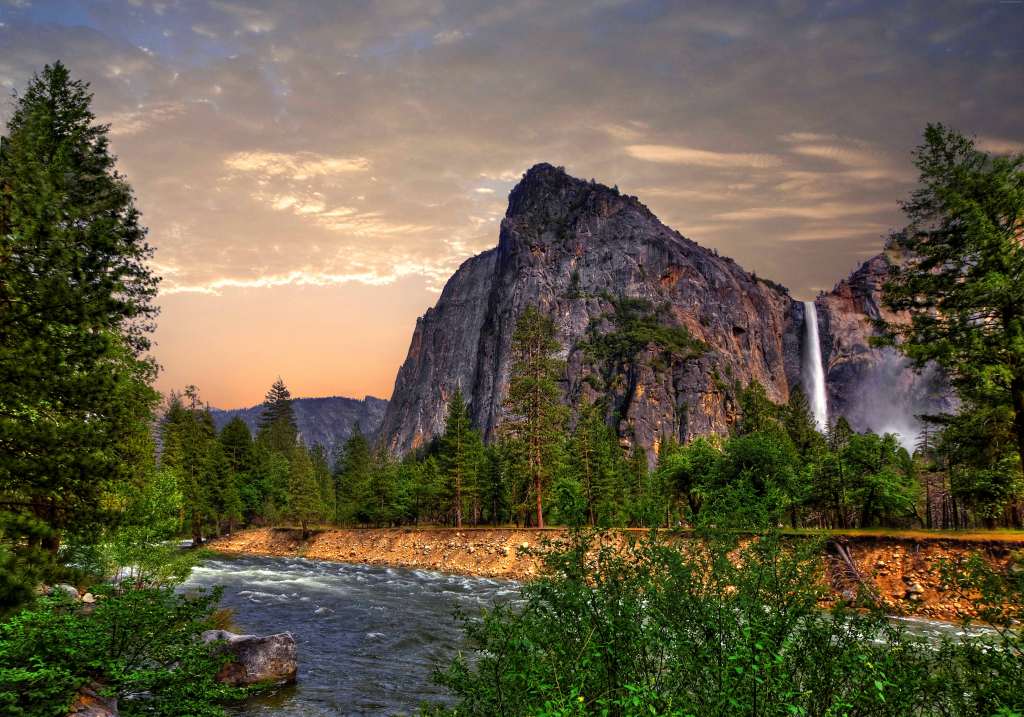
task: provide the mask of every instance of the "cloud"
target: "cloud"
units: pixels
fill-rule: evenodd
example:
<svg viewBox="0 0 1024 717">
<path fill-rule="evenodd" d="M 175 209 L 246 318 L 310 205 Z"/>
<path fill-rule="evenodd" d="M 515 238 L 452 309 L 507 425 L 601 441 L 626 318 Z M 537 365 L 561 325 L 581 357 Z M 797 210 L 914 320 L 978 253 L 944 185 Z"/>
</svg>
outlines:
<svg viewBox="0 0 1024 717">
<path fill-rule="evenodd" d="M 632 144 L 625 147 L 626 154 L 634 158 L 649 162 L 687 165 L 716 168 L 745 168 L 760 169 L 777 166 L 781 163 L 779 158 L 770 154 L 719 152 L 674 145 L 652 144 Z"/>
<path fill-rule="evenodd" d="M 837 219 L 842 217 L 881 213 L 891 211 L 893 204 L 889 203 L 867 204 L 862 205 L 836 202 L 824 202 L 813 205 L 803 206 L 794 205 L 782 206 L 760 206 L 718 213 L 713 216 L 719 219 L 738 221 L 758 221 L 768 219 L 791 218 L 815 220 Z"/>
<path fill-rule="evenodd" d="M 104 122 L 110 125 L 110 133 L 112 137 L 124 137 L 138 134 L 146 131 L 157 125 L 180 116 L 185 112 L 186 104 L 179 102 L 159 102 L 151 105 L 139 105 L 136 109 L 114 113 L 103 118 Z"/>
<path fill-rule="evenodd" d="M 466 35 L 460 30 L 456 29 L 452 29 L 439 32 L 434 35 L 434 44 L 439 45 L 446 45 L 455 43 L 463 39 Z"/>
<path fill-rule="evenodd" d="M 370 167 L 369 160 L 363 157 L 343 157 L 323 155 L 312 152 L 301 152 L 292 154 L 258 151 L 232 153 L 224 161 L 225 166 L 238 172 L 257 174 L 268 176 L 285 176 L 298 181 L 319 177 L 367 171 Z"/>
<path fill-rule="evenodd" d="M 976 147 L 981 150 L 992 154 L 1005 155 L 1019 154 L 1024 153 L 1024 142 L 1003 139 L 995 137 L 985 136 L 978 136 L 975 141 Z"/>
</svg>

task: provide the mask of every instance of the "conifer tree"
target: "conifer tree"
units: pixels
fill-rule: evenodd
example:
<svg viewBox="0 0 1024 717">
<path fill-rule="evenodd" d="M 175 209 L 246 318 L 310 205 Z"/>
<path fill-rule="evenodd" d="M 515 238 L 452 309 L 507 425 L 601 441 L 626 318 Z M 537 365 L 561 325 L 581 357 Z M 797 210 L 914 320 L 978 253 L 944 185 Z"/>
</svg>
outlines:
<svg viewBox="0 0 1024 717">
<path fill-rule="evenodd" d="M 502 429 L 521 444 L 525 463 L 526 475 L 531 486 L 536 513 L 536 527 L 544 527 L 543 506 L 544 491 L 554 472 L 563 440 L 563 434 L 567 413 L 560 401 L 562 393 L 558 382 L 564 373 L 564 363 L 554 356 L 561 347 L 555 336 L 554 322 L 533 306 L 528 306 L 518 320 L 512 341 L 512 367 L 507 400 L 505 404 L 508 414 Z"/>
<path fill-rule="evenodd" d="M 290 392 L 285 385 L 282 379 L 278 377 L 267 392 L 258 424 L 258 438 L 267 444 L 271 449 L 287 455 L 291 452 L 297 441 L 298 431 Z"/>
<path fill-rule="evenodd" d="M 923 143 L 915 150 L 915 164 L 920 172 L 919 185 L 903 208 L 909 225 L 893 237 L 893 248 L 902 252 L 902 264 L 892 267 L 892 279 L 885 287 L 884 298 L 889 309 L 912 312 L 911 323 L 888 326 L 892 343 L 921 367 L 933 361 L 942 366 L 965 401 L 1006 406 L 1013 413 L 1019 468 L 1024 468 L 1024 154 L 994 156 L 980 150 L 972 140 L 938 123 L 926 127 Z"/>
<path fill-rule="evenodd" d="M 445 475 L 452 512 L 456 528 L 462 528 L 463 524 L 464 498 L 474 495 L 482 447 L 479 435 L 472 429 L 467 408 L 460 390 L 456 390 L 449 404 L 445 431 L 440 441 L 439 454 L 441 465 Z"/>
<path fill-rule="evenodd" d="M 287 517 L 301 526 L 303 540 L 308 539 L 310 535 L 310 524 L 322 519 L 323 505 L 321 499 L 320 487 L 317 483 L 312 462 L 306 448 L 300 444 L 295 449 L 289 468 L 287 502 Z"/>
<path fill-rule="evenodd" d="M 88 84 L 72 79 L 67 68 L 59 62 L 45 67 L 16 99 L 4 136 L 0 137 L 0 502 L 0 539 L 21 555 L 43 547 L 55 555 L 64 531 L 96 531 L 105 520 L 102 498 L 107 491 L 137 477 L 142 468 L 119 449 L 145 440 L 158 395 L 149 388 L 156 366 L 144 356 L 157 307 L 153 303 L 158 280 L 147 265 L 151 253 L 129 185 L 117 171 L 108 144 L 108 126 L 95 123 Z"/>
<path fill-rule="evenodd" d="M 365 516 L 372 466 L 372 456 L 370 446 L 357 423 L 342 449 L 334 474 L 337 509 L 336 521 L 341 524 L 354 522 Z"/>
<path fill-rule="evenodd" d="M 209 453 L 215 434 L 211 413 L 200 405 L 196 386 L 187 386 L 185 396 L 189 406 L 184 405 L 179 394 L 172 392 L 169 398 L 168 406 L 161 425 L 163 448 L 161 459 L 163 464 L 175 471 L 183 499 L 187 522 L 195 546 L 201 545 L 204 537 L 204 526 L 214 513 L 214 497 L 210 475 Z"/>
<path fill-rule="evenodd" d="M 328 516 L 333 520 L 336 513 L 336 503 L 334 479 L 329 466 L 326 453 L 322 445 L 317 444 L 310 450 L 310 458 L 314 477 L 319 488 L 321 501 L 323 508 L 323 515 Z"/>
</svg>

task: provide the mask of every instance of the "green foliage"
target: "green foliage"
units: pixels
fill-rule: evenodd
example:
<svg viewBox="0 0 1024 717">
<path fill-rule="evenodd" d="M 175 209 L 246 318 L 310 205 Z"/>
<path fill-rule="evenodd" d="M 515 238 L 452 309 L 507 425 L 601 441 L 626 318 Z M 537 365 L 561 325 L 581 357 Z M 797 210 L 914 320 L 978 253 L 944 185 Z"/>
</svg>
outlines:
<svg viewBox="0 0 1024 717">
<path fill-rule="evenodd" d="M 944 642 L 938 651 L 922 647 L 879 613 L 841 608 L 821 612 L 820 545 L 807 541 L 786 543 L 770 532 L 743 544 L 721 535 L 707 534 L 703 538 L 669 545 L 653 535 L 617 551 L 597 534 L 579 533 L 566 545 L 554 546 L 545 554 L 546 576 L 524 586 L 522 607 L 500 606 L 465 625 L 474 655 L 459 658 L 437 677 L 457 697 L 455 706 L 437 711 L 453 715 L 847 715 L 851 716 L 974 715 L 1014 709 L 1024 697 L 1020 654 L 981 648 L 976 643 Z"/>
<path fill-rule="evenodd" d="M 158 280 L 146 265 L 151 253 L 128 183 L 116 170 L 108 145 L 108 127 L 95 123 L 88 84 L 72 79 L 65 65 L 47 65 L 17 98 L 0 145 L 0 506 L 0 560 L 23 574 L 0 579 L 0 605 L 10 605 L 24 597 L 23 584 L 53 561 L 40 561 L 40 546 L 53 555 L 66 533 L 93 531 L 110 519 L 101 501 L 108 490 L 135 478 L 152 460 L 148 429 L 157 395 L 150 387 L 156 365 L 144 356 L 157 307 L 152 304 Z"/>
<path fill-rule="evenodd" d="M 264 443 L 272 450 L 286 454 L 294 448 L 298 435 L 290 391 L 286 387 L 282 379 L 278 377 L 266 394 L 263 411 L 260 417 L 259 423 L 258 440 Z"/>
<path fill-rule="evenodd" d="M 138 588 L 171 586 L 185 580 L 198 558 L 196 552 L 180 550 L 177 540 L 182 528 L 183 499 L 175 474 L 166 468 L 157 471 L 145 480 L 110 495 L 108 499 L 118 507 L 120 520 L 98 535 L 89 536 L 89 540 L 70 540 L 61 553 L 61 559 L 67 563 L 79 566 L 87 577 L 98 579 L 116 578 L 121 584 Z"/>
<path fill-rule="evenodd" d="M 519 444 L 521 473 L 528 480 L 534 506 L 534 526 L 544 527 L 543 495 L 556 470 L 560 459 L 567 412 L 561 401 L 562 392 L 558 382 L 564 374 L 564 363 L 554 355 L 560 350 L 553 321 L 533 306 L 528 306 L 518 319 L 512 342 L 512 366 L 506 403 L 507 417 L 501 428 L 506 436 Z M 520 504 L 525 508 L 525 500 Z"/>
<path fill-rule="evenodd" d="M 698 357 L 707 350 L 706 345 L 692 336 L 686 327 L 670 323 L 670 313 L 667 306 L 656 307 L 647 299 L 621 297 L 613 300 L 614 312 L 602 318 L 614 324 L 614 330 L 604 333 L 598 332 L 596 325 L 591 327 L 591 334 L 585 345 L 587 352 L 596 359 L 611 366 L 617 366 L 630 362 L 642 351 L 651 346 L 675 359 L 686 360 Z"/>
<path fill-rule="evenodd" d="M 63 717 L 76 691 L 85 684 L 100 683 L 104 692 L 118 698 L 120 713 L 126 717 L 138 715 L 215 717 L 224 714 L 221 704 L 241 698 L 246 692 L 218 684 L 214 677 L 227 658 L 213 654 L 212 647 L 199 641 L 201 631 L 212 628 L 211 615 L 220 597 L 220 592 L 182 595 L 169 588 L 130 589 L 122 591 L 96 587 L 97 603 L 90 611 L 64 597 L 43 598 L 34 608 L 23 610 L 0 625 L 0 712 L 11 717 Z"/>
<path fill-rule="evenodd" d="M 304 538 L 309 538 L 309 525 L 323 518 L 323 504 L 320 486 L 315 476 L 312 462 L 308 453 L 300 444 L 293 452 L 289 473 L 286 514 L 289 519 L 300 524 Z"/>
<path fill-rule="evenodd" d="M 902 263 L 894 267 L 892 279 L 885 287 L 885 301 L 891 309 L 913 311 L 911 325 L 889 325 L 889 339 L 919 366 L 935 361 L 945 370 L 965 403 L 988 410 L 1002 405 L 1012 412 L 1018 471 L 1024 451 L 1024 245 L 1020 242 L 1024 209 L 1024 155 L 993 156 L 979 150 L 971 140 L 941 125 L 929 125 L 915 154 L 915 163 L 920 172 L 919 186 L 904 205 L 909 225 L 893 238 L 893 247 L 904 254 Z"/>
<path fill-rule="evenodd" d="M 450 502 L 455 527 L 462 528 L 464 514 L 468 505 L 474 516 L 479 515 L 480 508 L 479 499 L 478 480 L 483 454 L 483 446 L 479 434 L 472 429 L 467 408 L 460 390 L 456 390 L 449 404 L 445 431 L 440 440 L 438 450 L 440 466 L 445 478 L 445 492 Z"/>
</svg>

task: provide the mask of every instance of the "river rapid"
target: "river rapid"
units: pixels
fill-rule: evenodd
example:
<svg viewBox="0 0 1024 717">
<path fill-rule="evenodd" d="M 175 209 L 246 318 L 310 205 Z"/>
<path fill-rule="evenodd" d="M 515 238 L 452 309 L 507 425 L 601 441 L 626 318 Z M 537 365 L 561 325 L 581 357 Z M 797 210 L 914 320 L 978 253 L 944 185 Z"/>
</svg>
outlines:
<svg viewBox="0 0 1024 717">
<path fill-rule="evenodd" d="M 421 702 L 445 700 L 444 690 L 431 681 L 433 669 L 448 665 L 463 641 L 457 610 L 474 616 L 482 608 L 518 598 L 518 585 L 510 581 L 454 576 L 430 571 L 325 562 L 291 558 L 238 557 L 209 560 L 196 567 L 183 588 L 225 586 L 222 606 L 233 608 L 238 631 L 262 635 L 290 630 L 298 643 L 299 662 L 298 685 L 247 702 L 237 713 L 248 716 L 317 716 L 414 714 Z"/>
<path fill-rule="evenodd" d="M 415 714 L 422 701 L 446 701 L 445 691 L 431 681 L 434 668 L 446 666 L 464 642 L 456 611 L 472 616 L 486 607 L 519 599 L 519 585 L 511 581 L 449 575 L 432 571 L 273 557 L 225 557 L 206 561 L 195 568 L 184 588 L 224 586 L 223 606 L 233 608 L 238 631 L 263 635 L 290 630 L 297 640 L 299 656 L 298 684 L 251 700 L 237 710 L 237 715 L 270 717 Z M 904 619 L 906 629 L 927 641 L 985 634 L 984 630 L 965 632 L 958 625 L 922 619 Z"/>
</svg>

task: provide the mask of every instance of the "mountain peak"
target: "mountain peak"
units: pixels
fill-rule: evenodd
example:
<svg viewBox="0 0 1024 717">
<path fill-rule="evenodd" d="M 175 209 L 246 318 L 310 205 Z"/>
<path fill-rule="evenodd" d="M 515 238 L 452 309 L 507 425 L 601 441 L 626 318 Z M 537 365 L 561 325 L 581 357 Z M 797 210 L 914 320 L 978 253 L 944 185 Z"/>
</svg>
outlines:
<svg viewBox="0 0 1024 717">
<path fill-rule="evenodd" d="M 574 177 L 566 172 L 564 167 L 557 167 L 548 163 L 538 163 L 528 169 L 521 180 L 510 192 L 506 218 L 527 216 L 544 221 L 556 220 L 578 211 L 596 211 L 605 215 L 631 201 L 640 204 L 633 198 L 620 194 L 618 190 L 599 183 L 592 179 L 588 181 Z"/>
</svg>

